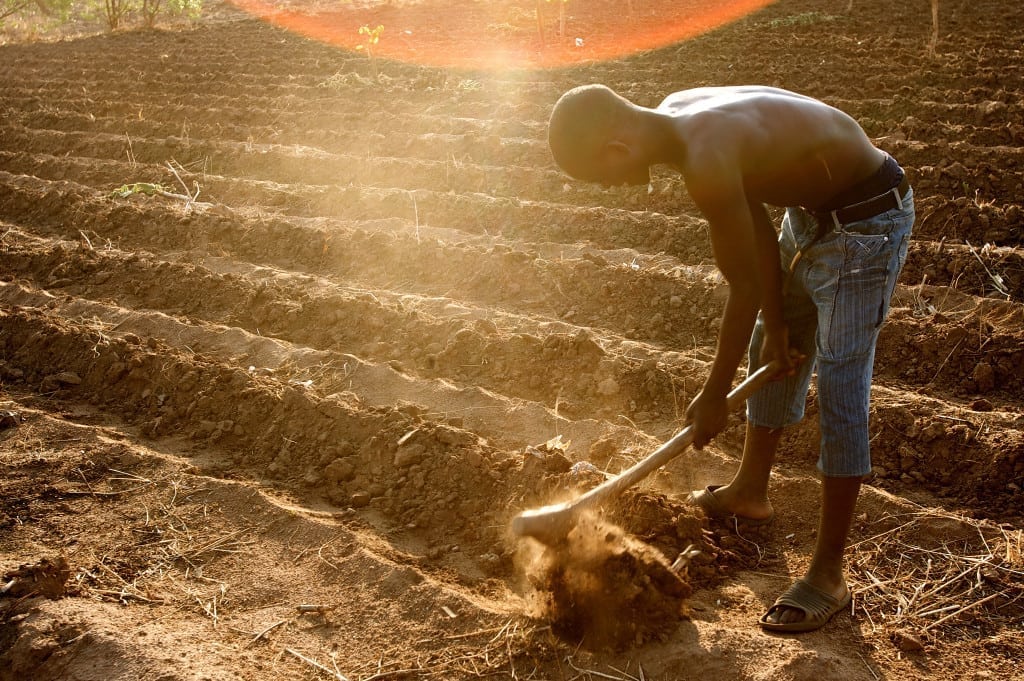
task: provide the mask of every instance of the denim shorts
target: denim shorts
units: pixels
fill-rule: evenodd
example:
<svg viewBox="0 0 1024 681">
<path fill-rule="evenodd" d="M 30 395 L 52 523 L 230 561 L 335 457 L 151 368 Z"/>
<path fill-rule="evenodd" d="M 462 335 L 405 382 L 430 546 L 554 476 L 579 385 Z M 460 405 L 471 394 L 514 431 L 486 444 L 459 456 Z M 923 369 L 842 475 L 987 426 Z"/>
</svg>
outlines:
<svg viewBox="0 0 1024 681">
<path fill-rule="evenodd" d="M 747 401 L 747 417 L 750 424 L 776 429 L 802 420 L 810 377 L 816 365 L 821 438 L 818 468 L 827 477 L 861 477 L 871 471 L 868 424 L 870 389 L 876 344 L 900 271 L 906 259 L 909 239 L 915 216 L 912 190 L 908 190 L 900 206 L 871 218 L 833 228 L 823 238 L 812 244 L 818 229 L 817 219 L 802 208 L 787 208 L 779 240 L 784 273 L 798 250 L 810 244 L 796 265 L 783 300 L 783 311 L 791 345 L 807 357 L 794 376 L 770 383 Z M 763 319 L 759 316 L 751 340 L 748 359 L 751 373 L 759 366 L 763 334 Z"/>
</svg>

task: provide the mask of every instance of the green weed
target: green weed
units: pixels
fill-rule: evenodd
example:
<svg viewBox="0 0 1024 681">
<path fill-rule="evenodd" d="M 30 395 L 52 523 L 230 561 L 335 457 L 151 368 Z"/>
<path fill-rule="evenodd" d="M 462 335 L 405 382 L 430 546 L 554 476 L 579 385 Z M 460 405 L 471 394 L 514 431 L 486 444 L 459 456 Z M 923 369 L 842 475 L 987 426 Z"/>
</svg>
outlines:
<svg viewBox="0 0 1024 681">
<path fill-rule="evenodd" d="M 376 64 L 373 53 L 373 47 L 378 44 L 381 35 L 384 29 L 384 25 L 379 25 L 372 29 L 368 25 L 364 25 L 359 28 L 358 34 L 362 36 L 367 36 L 364 42 L 356 46 L 355 50 L 361 50 L 366 52 L 367 56 L 370 60 L 372 72 L 375 79 L 378 77 L 378 73 Z"/>
</svg>

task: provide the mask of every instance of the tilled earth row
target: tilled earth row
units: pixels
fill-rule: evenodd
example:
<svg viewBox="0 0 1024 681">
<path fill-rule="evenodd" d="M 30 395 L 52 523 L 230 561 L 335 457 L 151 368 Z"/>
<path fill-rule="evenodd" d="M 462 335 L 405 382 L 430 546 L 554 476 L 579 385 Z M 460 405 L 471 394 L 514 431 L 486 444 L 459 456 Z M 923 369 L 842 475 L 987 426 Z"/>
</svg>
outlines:
<svg viewBox="0 0 1024 681">
<path fill-rule="evenodd" d="M 929 17 L 920 8 L 874 2 L 844 14 L 813 0 L 789 0 L 689 43 L 618 62 L 503 75 L 382 63 L 376 79 L 366 61 L 237 15 L 186 30 L 127 32 L 62 43 L 4 46 L 0 96 L 0 380 L 33 409 L 87 403 L 154 445 L 171 441 L 189 452 L 204 475 L 266 486 L 305 512 L 355 524 L 358 542 L 382 542 L 402 549 L 389 558 L 495 607 L 523 590 L 507 528 L 510 514 L 600 481 L 599 470 L 621 471 L 678 429 L 713 355 L 726 287 L 713 265 L 704 223 L 677 178 L 658 174 L 651 190 L 603 190 L 567 181 L 550 162 L 545 141 L 547 112 L 562 90 L 583 82 L 604 82 L 645 104 L 683 86 L 759 82 L 806 92 L 850 112 L 906 168 L 915 188 L 919 219 L 890 317 L 879 342 L 872 413 L 873 485 L 898 496 L 1015 528 L 1024 513 L 1024 248 L 1024 128 L 1022 115 L 1024 10 L 986 1 L 945 10 L 940 54 L 928 56 Z M 672 558 L 694 545 L 704 551 L 689 574 L 698 588 L 759 560 L 760 550 L 695 523 L 682 491 L 628 494 L 619 510 L 624 527 Z M 812 393 L 806 421 L 786 435 L 784 474 L 814 466 L 817 433 Z M 127 584 L 142 576 L 127 558 L 117 576 Z M 735 449 L 738 421 L 722 441 Z M 6 529 L 24 509 L 5 509 Z"/>
</svg>

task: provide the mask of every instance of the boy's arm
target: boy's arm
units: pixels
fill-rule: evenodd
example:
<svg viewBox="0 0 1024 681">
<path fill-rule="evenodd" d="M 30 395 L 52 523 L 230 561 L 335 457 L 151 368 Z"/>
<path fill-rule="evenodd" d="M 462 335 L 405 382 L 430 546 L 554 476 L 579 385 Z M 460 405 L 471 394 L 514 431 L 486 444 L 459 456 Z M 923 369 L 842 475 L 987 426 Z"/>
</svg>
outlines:
<svg viewBox="0 0 1024 681">
<path fill-rule="evenodd" d="M 789 373 L 793 372 L 793 359 L 789 350 L 788 331 L 783 319 L 783 302 L 782 293 L 784 276 L 781 268 L 778 238 L 764 204 L 758 203 L 748 203 L 753 222 L 758 262 L 757 270 L 761 283 L 761 313 L 764 319 L 764 343 L 762 349 L 762 359 L 764 363 L 777 362 Z"/>
<path fill-rule="evenodd" d="M 688 173 L 684 175 L 688 191 L 709 222 L 711 243 L 717 266 L 730 286 L 719 334 L 716 355 L 704 387 L 687 412 L 696 427 L 694 443 L 699 449 L 725 426 L 727 416 L 725 399 L 739 365 L 747 349 L 758 310 L 763 309 L 766 325 L 766 344 L 771 343 L 771 356 L 787 356 L 785 327 L 782 321 L 781 276 L 776 235 L 763 205 L 747 201 L 739 170 L 719 164 L 703 163 L 698 174 Z"/>
</svg>

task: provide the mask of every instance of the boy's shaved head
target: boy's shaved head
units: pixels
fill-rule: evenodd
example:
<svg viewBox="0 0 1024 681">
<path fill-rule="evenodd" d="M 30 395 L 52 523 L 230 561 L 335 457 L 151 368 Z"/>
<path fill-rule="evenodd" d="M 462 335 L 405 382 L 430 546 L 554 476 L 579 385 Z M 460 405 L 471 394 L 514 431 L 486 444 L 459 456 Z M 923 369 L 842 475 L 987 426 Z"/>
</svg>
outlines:
<svg viewBox="0 0 1024 681">
<path fill-rule="evenodd" d="M 564 172 L 578 179 L 590 181 L 598 179 L 598 159 L 606 144 L 615 138 L 616 129 L 631 111 L 633 105 L 605 85 L 594 84 L 576 87 L 562 95 L 554 106 L 549 122 L 548 141 L 555 161 Z"/>
</svg>

